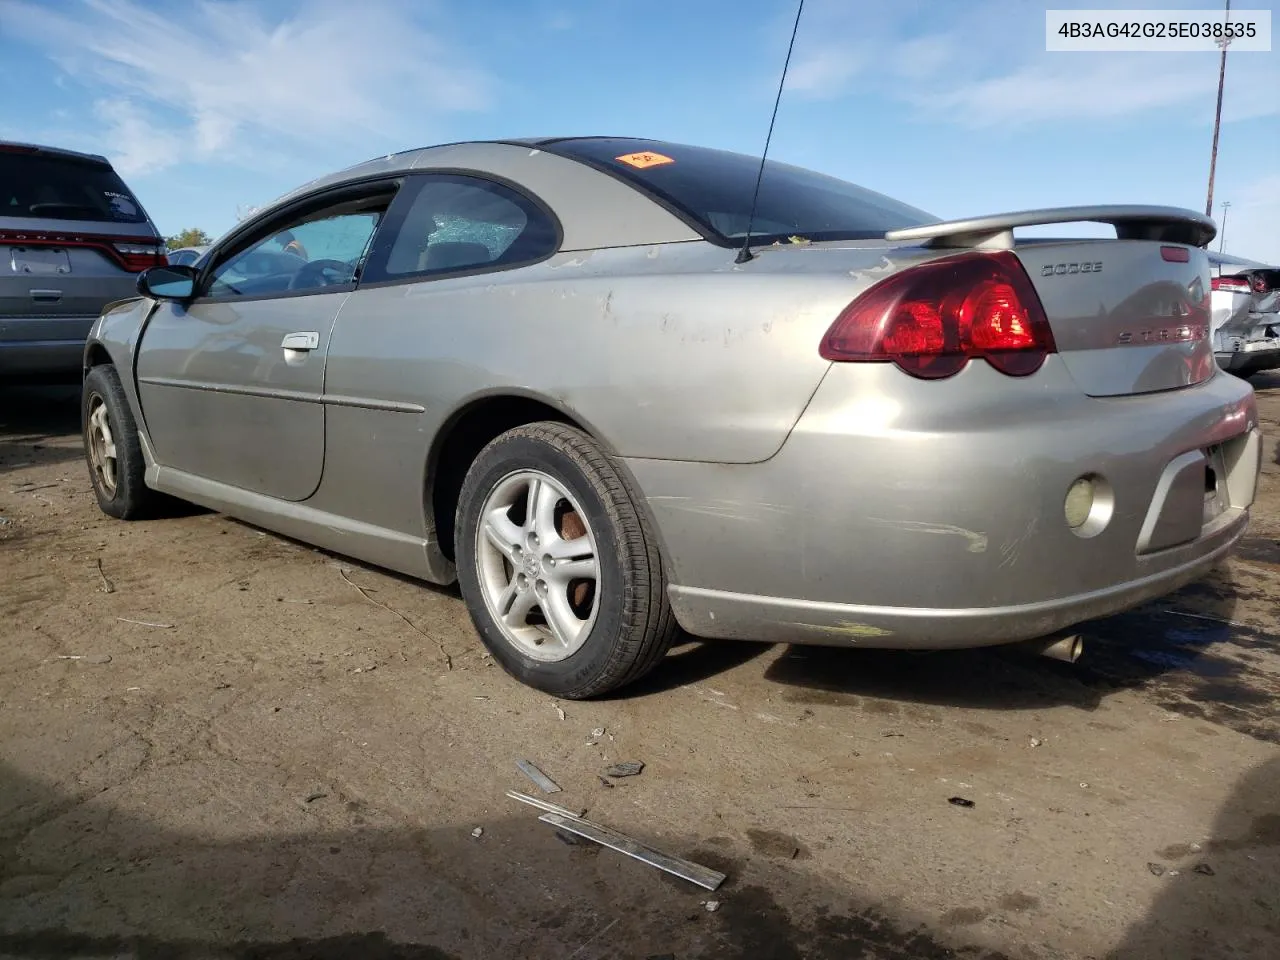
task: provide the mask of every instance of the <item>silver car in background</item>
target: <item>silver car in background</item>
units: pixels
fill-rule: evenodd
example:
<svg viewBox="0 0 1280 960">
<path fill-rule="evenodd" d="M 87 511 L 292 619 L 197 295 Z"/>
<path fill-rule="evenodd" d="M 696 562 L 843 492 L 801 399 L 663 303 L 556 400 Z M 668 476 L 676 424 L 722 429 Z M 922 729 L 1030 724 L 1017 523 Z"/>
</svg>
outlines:
<svg viewBox="0 0 1280 960">
<path fill-rule="evenodd" d="M 1212 331 L 1215 354 L 1219 365 L 1238 376 L 1245 377 L 1268 370 L 1280 368 L 1280 267 L 1210 252 L 1212 295 Z"/>
<path fill-rule="evenodd" d="M 87 332 L 107 304 L 135 294 L 138 273 L 151 266 L 165 263 L 160 235 L 138 202 L 105 158 L 46 146 L 0 141 L 0 382 L 80 375 Z"/>
<path fill-rule="evenodd" d="M 167 263 L 171 265 L 194 265 L 204 254 L 209 248 L 208 244 L 177 248 L 166 252 Z"/>
<path fill-rule="evenodd" d="M 84 419 L 87 457 L 101 509 L 122 519 L 145 515 L 162 493 L 198 503 L 313 544 L 442 585 L 457 580 L 482 641 L 513 676 L 559 697 L 591 697 L 632 682 L 656 664 L 682 628 L 695 636 L 912 649 L 972 647 L 1030 640 L 1137 605 L 1205 574 L 1245 532 L 1262 451 L 1253 389 L 1217 369 L 1208 336 L 1212 221 L 1188 210 L 1150 207 L 1078 207 L 948 222 L 838 179 L 769 161 L 753 206 L 759 158 L 664 142 L 589 137 L 446 145 L 387 156 L 305 185 L 224 235 L 195 267 L 156 267 L 139 279 L 141 297 L 105 313 L 85 351 Z M 1014 240 L 1015 227 L 1088 220 L 1114 224 L 1116 240 Z"/>
</svg>

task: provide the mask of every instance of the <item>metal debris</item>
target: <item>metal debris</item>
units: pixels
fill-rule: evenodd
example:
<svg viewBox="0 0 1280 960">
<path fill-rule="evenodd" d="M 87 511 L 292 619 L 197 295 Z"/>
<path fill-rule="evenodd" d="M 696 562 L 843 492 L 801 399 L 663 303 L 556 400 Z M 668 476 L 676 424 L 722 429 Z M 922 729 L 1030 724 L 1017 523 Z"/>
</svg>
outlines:
<svg viewBox="0 0 1280 960">
<path fill-rule="evenodd" d="M 640 761 L 624 761 L 610 766 L 605 772 L 608 777 L 617 778 L 621 778 L 639 775 L 643 771 L 645 764 Z"/>
<path fill-rule="evenodd" d="M 613 788 L 614 784 L 610 780 L 604 776 L 598 776 L 598 780 L 604 787 L 609 788 Z"/>
<path fill-rule="evenodd" d="M 1196 865 L 1193 869 L 1195 873 L 1207 876 L 1214 876 L 1216 871 L 1208 864 L 1203 862 Z"/>
<path fill-rule="evenodd" d="M 581 818 L 585 810 L 574 811 L 537 797 L 521 793 L 517 791 L 510 790 L 505 793 L 510 798 L 515 799 L 544 811 L 560 814 L 572 818 Z"/>
<path fill-rule="evenodd" d="M 687 860 L 662 853 L 632 838 L 611 829 L 575 816 L 548 812 L 540 815 L 539 820 L 597 843 L 686 880 L 710 891 L 716 890 L 727 877 L 723 874 Z"/>
<path fill-rule="evenodd" d="M 716 912 L 720 906 L 720 902 L 716 900 L 709 900 L 704 902 L 704 907 L 707 912 L 712 913 Z"/>
<path fill-rule="evenodd" d="M 545 793 L 554 793 L 561 792 L 561 788 L 534 764 L 527 760 L 520 759 L 515 761 L 517 768 L 540 789 Z"/>
<path fill-rule="evenodd" d="M 554 708 L 558 716 L 558 719 L 562 721 L 566 719 L 566 715 L 564 710 L 556 704 L 555 708 Z"/>
<path fill-rule="evenodd" d="M 954 796 L 948 799 L 948 803 L 957 806 L 965 808 L 972 808 L 976 805 L 974 801 L 958 796 Z"/>
<path fill-rule="evenodd" d="M 1151 874 L 1158 877 L 1163 875 L 1166 871 L 1164 866 L 1158 863 L 1152 862 L 1148 862 L 1146 866 Z"/>
<path fill-rule="evenodd" d="M 101 591 L 109 594 L 114 592 L 114 586 L 110 580 L 105 575 L 101 558 L 96 558 L 96 565 L 97 571 L 101 580 Z"/>
<path fill-rule="evenodd" d="M 110 663 L 112 659 L 110 655 L 102 654 L 92 654 L 88 655 L 59 655 L 57 659 L 62 660 L 79 661 L 87 664 L 98 665 L 104 665 Z"/>
<path fill-rule="evenodd" d="M 155 628 L 172 629 L 174 625 L 165 623 L 143 621 L 126 618 L 116 617 L 116 621 Z"/>
<path fill-rule="evenodd" d="M 1036 737 L 1030 737 L 1030 745 L 1032 748 L 1041 746 L 1044 742 L 1042 739 Z"/>
<path fill-rule="evenodd" d="M 484 831 L 482 827 L 475 827 L 471 832 L 471 836 L 477 839 L 481 837 Z"/>
<path fill-rule="evenodd" d="M 591 736 L 597 740 L 604 736 L 606 732 L 606 728 L 602 727 L 599 727 L 592 730 Z"/>
<path fill-rule="evenodd" d="M 317 791 L 308 795 L 304 798 L 304 802 L 309 804 L 315 801 L 326 798 L 328 794 L 322 791 Z"/>
</svg>

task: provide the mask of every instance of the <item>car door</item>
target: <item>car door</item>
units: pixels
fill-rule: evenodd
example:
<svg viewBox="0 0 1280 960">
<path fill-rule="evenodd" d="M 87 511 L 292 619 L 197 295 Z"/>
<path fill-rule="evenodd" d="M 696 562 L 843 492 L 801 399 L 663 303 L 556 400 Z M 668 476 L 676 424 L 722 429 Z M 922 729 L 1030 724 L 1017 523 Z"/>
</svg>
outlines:
<svg viewBox="0 0 1280 960">
<path fill-rule="evenodd" d="M 326 356 L 334 320 L 352 291 L 366 251 L 394 194 L 395 184 L 367 184 L 307 201 L 301 207 L 270 215 L 262 224 L 228 238 L 228 246 L 212 253 L 197 282 L 197 298 L 187 303 L 162 301 L 145 327 L 137 354 L 137 380 L 141 410 L 157 461 L 164 466 L 282 500 L 302 501 L 316 491 L 323 473 L 325 446 L 324 380 Z"/>
<path fill-rule="evenodd" d="M 422 530 L 422 476 L 433 423 L 455 402 L 459 383 L 473 385 L 480 374 L 473 362 L 489 334 L 484 323 L 495 303 L 485 292 L 503 274 L 548 258 L 559 248 L 560 225 L 545 204 L 511 184 L 475 175 L 416 172 L 406 180 L 373 244 L 357 290 L 345 305 L 334 327 L 326 372 L 328 448 L 325 489 L 349 491 L 339 512 L 354 519 L 403 532 Z"/>
</svg>

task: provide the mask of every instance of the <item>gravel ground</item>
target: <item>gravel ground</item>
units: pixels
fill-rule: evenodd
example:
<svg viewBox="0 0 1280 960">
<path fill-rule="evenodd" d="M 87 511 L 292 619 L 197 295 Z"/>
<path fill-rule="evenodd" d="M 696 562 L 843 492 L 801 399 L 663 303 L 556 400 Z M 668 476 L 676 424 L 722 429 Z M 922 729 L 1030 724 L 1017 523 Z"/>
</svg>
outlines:
<svg viewBox="0 0 1280 960">
<path fill-rule="evenodd" d="M 93 501 L 80 449 L 75 390 L 0 390 L 0 906 L 0 957 L 37 958 L 613 958 L 1274 957 L 1280 937 L 1280 624 L 1280 376 L 1255 380 L 1268 434 L 1262 492 L 1248 540 L 1213 577 L 1149 608 L 1094 624 L 1085 657 L 1075 666 L 998 651 L 919 655 L 691 642 L 674 651 L 646 683 L 611 701 L 560 704 L 509 679 L 482 654 L 457 592 L 422 586 L 203 512 L 126 525 L 101 516 Z M 729 879 L 714 895 L 593 844 L 570 842 L 504 791 L 536 791 L 513 764 L 529 758 L 564 788 L 553 800 L 664 849 L 725 871 Z M 641 775 L 602 783 L 604 768 L 625 759 L 645 762 Z"/>
</svg>

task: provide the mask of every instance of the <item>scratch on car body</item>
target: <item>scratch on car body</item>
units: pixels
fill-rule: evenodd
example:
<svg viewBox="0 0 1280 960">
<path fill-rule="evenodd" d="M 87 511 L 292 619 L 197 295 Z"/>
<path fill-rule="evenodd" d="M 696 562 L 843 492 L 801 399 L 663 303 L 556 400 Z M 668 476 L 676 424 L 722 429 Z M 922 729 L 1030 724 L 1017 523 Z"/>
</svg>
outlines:
<svg viewBox="0 0 1280 960">
<path fill-rule="evenodd" d="M 1028 522 L 1019 536 L 1002 544 L 1000 549 L 1001 559 L 998 568 L 1012 567 L 1016 563 L 1021 550 L 1034 534 L 1038 526 L 1038 517 L 1033 515 Z"/>
<path fill-rule="evenodd" d="M 950 524 L 923 521 L 893 520 L 878 518 L 870 518 L 874 523 L 906 531 L 940 535 L 953 535 L 965 538 L 968 542 L 967 551 L 973 553 L 984 553 L 988 546 L 988 538 L 986 534 Z"/>
<path fill-rule="evenodd" d="M 781 626 L 796 627 L 809 630 L 818 630 L 825 634 L 837 634 L 850 638 L 855 642 L 861 638 L 887 637 L 893 635 L 893 631 L 867 624 L 850 621 L 839 621 L 833 624 L 820 624 L 791 621 L 782 621 Z"/>
<path fill-rule="evenodd" d="M 777 516 L 793 512 L 789 506 L 759 501 L 717 500 L 705 501 L 683 496 L 653 496 L 648 498 L 649 502 L 673 510 L 715 517 L 759 523 L 769 519 L 768 515 Z"/>
</svg>

